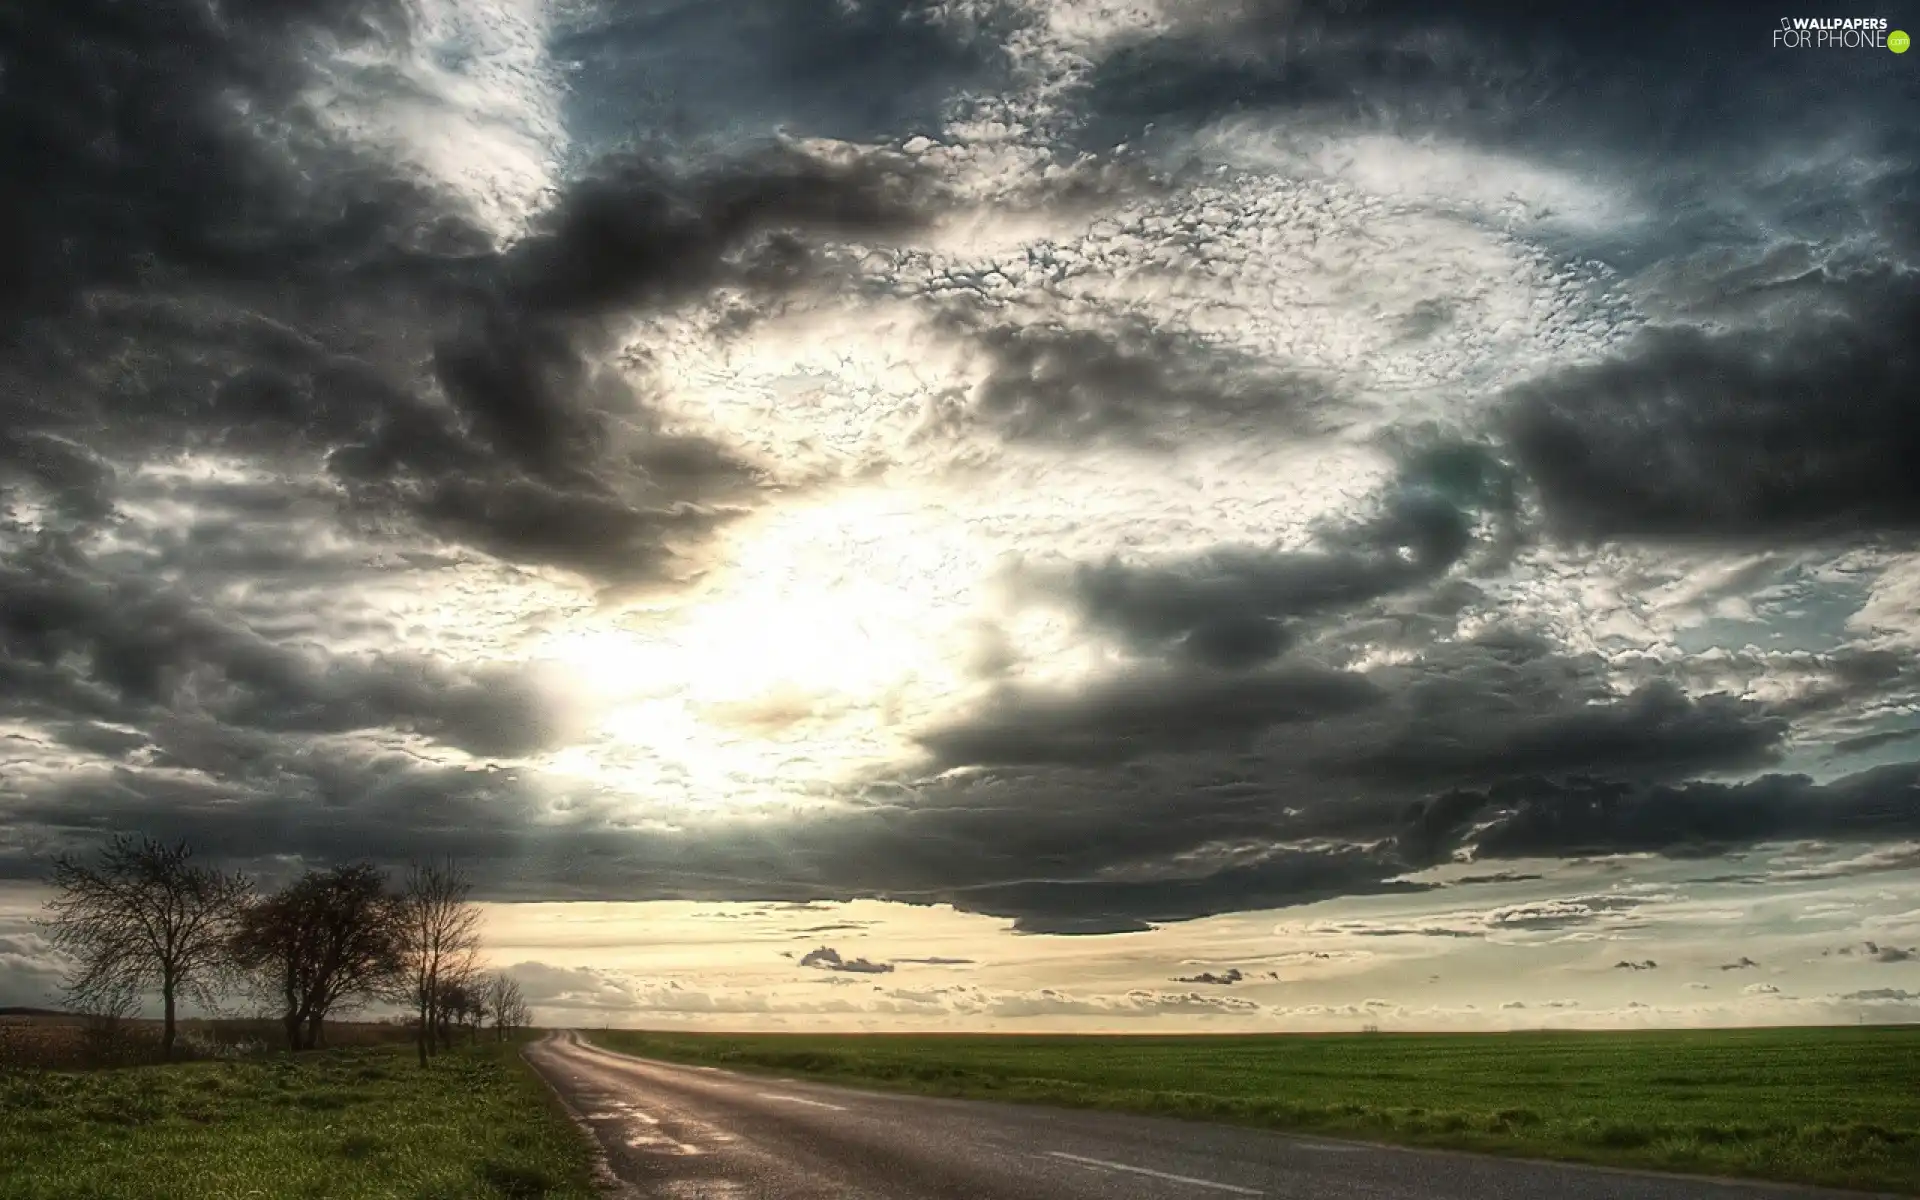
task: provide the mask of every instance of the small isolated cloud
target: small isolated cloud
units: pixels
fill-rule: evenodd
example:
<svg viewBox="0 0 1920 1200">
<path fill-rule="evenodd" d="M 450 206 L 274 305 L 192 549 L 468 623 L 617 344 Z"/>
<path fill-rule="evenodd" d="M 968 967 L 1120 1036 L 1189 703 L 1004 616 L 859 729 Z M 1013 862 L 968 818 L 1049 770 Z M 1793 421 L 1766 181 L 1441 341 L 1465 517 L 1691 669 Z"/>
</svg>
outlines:
<svg viewBox="0 0 1920 1200">
<path fill-rule="evenodd" d="M 822 946 L 808 953 L 798 961 L 801 966 L 833 971 L 862 974 L 883 974 L 893 972 L 895 968 L 892 962 L 874 962 L 864 958 L 845 959 L 833 948 Z"/>
<path fill-rule="evenodd" d="M 1017 917 L 1011 926 L 1012 932 L 1020 934 L 1066 936 L 1101 936 L 1114 934 L 1146 932 L 1155 928 L 1151 923 L 1130 916 L 1046 914 L 1031 914 Z"/>
<path fill-rule="evenodd" d="M 901 958 L 892 960 L 895 965 L 974 965 L 977 960 L 966 958 L 931 956 L 916 958 Z"/>
<path fill-rule="evenodd" d="M 1292 966 L 1340 962 L 1360 962 L 1374 957 L 1373 952 L 1368 950 L 1341 949 L 1337 950 L 1299 950 L 1283 952 L 1265 957 L 1259 961 L 1261 965 Z M 1277 972 L 1268 972 L 1277 979 Z"/>
<path fill-rule="evenodd" d="M 1721 964 L 1718 969 L 1725 971 L 1732 971 L 1757 968 L 1761 965 L 1748 957 L 1743 956 L 1735 962 Z"/>
<path fill-rule="evenodd" d="M 1549 900 L 1513 905 L 1493 910 L 1485 915 L 1484 924 L 1491 929 L 1555 929 L 1595 922 L 1604 913 L 1637 906 L 1643 901 L 1632 898 L 1586 897 L 1573 900 Z"/>
<path fill-rule="evenodd" d="M 1745 986 L 1742 990 L 1744 995 L 1777 995 L 1781 994 L 1781 989 L 1775 985 L 1763 983 L 1758 983 Z"/>
<path fill-rule="evenodd" d="M 1241 982 L 1245 977 L 1238 968 L 1231 968 L 1223 973 L 1205 972 L 1190 976 L 1176 977 L 1172 981 L 1178 983 L 1198 984 L 1228 986 Z"/>
<path fill-rule="evenodd" d="M 1292 935 L 1345 935 L 1371 937 L 1411 936 L 1461 938 L 1507 937 L 1587 927 L 1625 929 L 1647 924 L 1647 916 L 1634 910 L 1672 897 L 1655 894 L 1644 895 L 1594 894 L 1519 903 L 1487 909 L 1452 911 L 1419 918 L 1377 922 L 1363 920 L 1321 921 L 1305 926 L 1280 926 L 1279 931 Z"/>
<path fill-rule="evenodd" d="M 1693 981 L 1686 984 L 1687 990 L 1702 991 L 1711 990 L 1711 985 L 1697 981 Z"/>
<path fill-rule="evenodd" d="M 1509 1001 L 1504 1003 L 1500 1006 L 1502 1010 L 1523 1010 L 1528 1007 L 1524 1002 L 1518 1001 Z"/>
<path fill-rule="evenodd" d="M 1614 969 L 1621 970 L 1641 971 L 1657 969 L 1658 964 L 1654 960 L 1632 961 L 1623 960 L 1615 964 Z"/>
<path fill-rule="evenodd" d="M 1857 991 L 1843 994 L 1840 999 L 1848 1001 L 1869 1003 L 1874 1002 L 1909 1003 L 1920 1002 L 1920 991 L 1886 988 L 1878 988 Z"/>
<path fill-rule="evenodd" d="M 1901 947 L 1881 944 L 1873 941 L 1866 941 L 1857 946 L 1847 946 L 1827 953 L 1845 957 L 1856 957 L 1879 963 L 1893 964 L 1913 961 L 1920 956 L 1920 951 L 1913 947 Z"/>
</svg>

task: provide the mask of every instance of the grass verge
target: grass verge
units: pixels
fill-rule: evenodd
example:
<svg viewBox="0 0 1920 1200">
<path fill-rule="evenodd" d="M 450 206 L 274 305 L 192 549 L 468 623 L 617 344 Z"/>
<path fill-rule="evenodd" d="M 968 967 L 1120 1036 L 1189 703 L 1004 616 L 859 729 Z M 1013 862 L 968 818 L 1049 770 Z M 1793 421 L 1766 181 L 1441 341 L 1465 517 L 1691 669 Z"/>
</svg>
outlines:
<svg viewBox="0 0 1920 1200">
<path fill-rule="evenodd" d="M 1920 1194 L 1920 1026 L 1909 1027 L 1635 1032 L 1152 1038 L 1148 1037 L 695 1035 L 624 1031 L 592 1033 L 592 1040 L 623 1053 L 931 1094 L 1133 1111 L 1453 1149 Z"/>
<path fill-rule="evenodd" d="M 9 1073 L 0 1080 L 0 1200 L 270 1200 L 326 1197 L 330 1200 L 592 1200 L 591 1148 L 539 1079 L 518 1059 L 518 1047 L 483 1045 L 441 1055 L 430 1070 L 419 1071 L 403 1049 L 361 1049 L 244 1061 L 157 1066 L 82 1073 Z"/>
</svg>

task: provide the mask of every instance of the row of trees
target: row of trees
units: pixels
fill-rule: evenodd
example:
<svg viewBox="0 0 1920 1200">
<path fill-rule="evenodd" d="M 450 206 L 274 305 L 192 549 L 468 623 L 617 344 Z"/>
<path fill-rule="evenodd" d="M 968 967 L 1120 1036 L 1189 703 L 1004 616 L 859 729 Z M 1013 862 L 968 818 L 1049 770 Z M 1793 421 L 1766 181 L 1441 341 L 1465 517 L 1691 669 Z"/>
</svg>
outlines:
<svg viewBox="0 0 1920 1200">
<path fill-rule="evenodd" d="M 185 999 L 215 1012 L 236 997 L 278 1015 L 292 1051 L 323 1045 L 326 1023 L 377 1000 L 404 1007 L 413 1015 L 420 1065 L 451 1044 L 455 1032 L 492 1026 L 498 1038 L 529 1023 L 530 1012 L 517 982 L 501 973 L 483 974 L 479 964 L 480 918 L 468 876 L 452 861 L 413 864 L 396 891 L 378 869 L 366 863 L 311 870 L 276 892 L 262 894 L 248 877 L 195 862 L 190 846 L 118 836 L 90 860 L 65 855 L 55 860 L 45 923 L 51 943 L 75 964 L 63 984 L 70 1008 L 114 1017 L 131 1013 L 147 994 L 161 997 L 163 1056 L 175 1055 L 178 1004 Z"/>
</svg>

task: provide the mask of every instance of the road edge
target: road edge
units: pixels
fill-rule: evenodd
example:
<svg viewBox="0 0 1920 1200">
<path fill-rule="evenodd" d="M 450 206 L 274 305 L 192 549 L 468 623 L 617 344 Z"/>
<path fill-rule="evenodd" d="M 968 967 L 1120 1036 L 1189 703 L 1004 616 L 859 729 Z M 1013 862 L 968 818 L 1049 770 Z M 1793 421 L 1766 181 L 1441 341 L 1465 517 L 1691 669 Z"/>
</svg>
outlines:
<svg viewBox="0 0 1920 1200">
<path fill-rule="evenodd" d="M 517 1052 L 524 1067 L 538 1079 L 547 1090 L 552 1101 L 571 1121 L 590 1146 L 593 1159 L 594 1186 L 609 1200 L 645 1200 L 637 1186 L 621 1178 L 613 1169 L 605 1148 L 587 1120 L 566 1098 L 527 1053 L 536 1046 L 558 1039 L 564 1034 L 571 1034 L 577 1038 L 581 1036 L 577 1030 L 554 1030 L 546 1037 L 523 1044 Z"/>
</svg>

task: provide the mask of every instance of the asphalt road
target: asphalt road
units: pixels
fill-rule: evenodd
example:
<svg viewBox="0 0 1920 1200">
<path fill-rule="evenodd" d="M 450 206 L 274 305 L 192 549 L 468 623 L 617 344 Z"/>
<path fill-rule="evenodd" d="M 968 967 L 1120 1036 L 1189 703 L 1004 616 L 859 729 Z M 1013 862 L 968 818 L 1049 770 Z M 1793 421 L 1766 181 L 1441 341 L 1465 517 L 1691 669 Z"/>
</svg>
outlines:
<svg viewBox="0 0 1920 1200">
<path fill-rule="evenodd" d="M 1540 1197 L 1562 1200 L 1778 1200 L 1859 1195 L 1397 1149 L 1160 1118 L 878 1093 L 636 1059 L 591 1046 L 577 1035 L 563 1032 L 528 1047 L 527 1057 L 596 1136 L 628 1197 L 697 1200 L 1222 1200 L 1237 1196 L 1300 1200 L 1485 1200 Z"/>
</svg>

